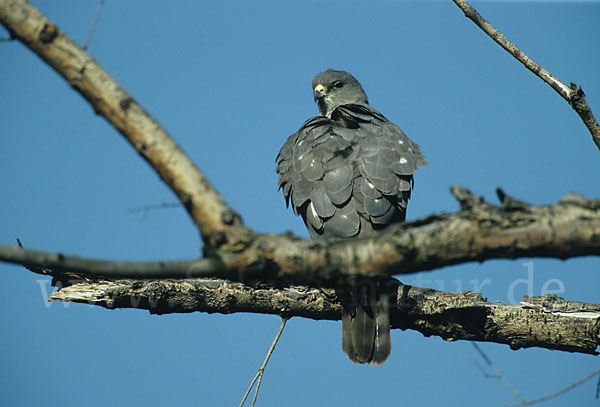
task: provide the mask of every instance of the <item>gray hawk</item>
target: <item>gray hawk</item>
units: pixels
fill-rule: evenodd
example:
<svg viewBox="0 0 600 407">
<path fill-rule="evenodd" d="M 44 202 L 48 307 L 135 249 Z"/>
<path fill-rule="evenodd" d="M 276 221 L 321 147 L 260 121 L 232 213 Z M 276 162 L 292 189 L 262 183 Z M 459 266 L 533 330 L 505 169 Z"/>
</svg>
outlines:
<svg viewBox="0 0 600 407">
<path fill-rule="evenodd" d="M 276 159 L 279 187 L 282 191 L 288 207 L 291 202 L 294 213 L 301 216 L 312 239 L 343 238 L 371 236 L 404 219 L 413 184 L 413 174 L 419 166 L 428 165 L 418 145 L 410 140 L 399 128 L 371 106 L 361 85 L 352 75 L 346 72 L 329 69 L 315 76 L 312 82 L 313 93 L 320 115 L 309 119 L 285 142 Z M 387 280 L 367 280 L 353 286 L 342 300 L 343 307 L 342 324 L 342 349 L 353 362 L 379 364 L 386 360 L 391 350 L 389 322 L 389 300 L 386 288 Z"/>
</svg>

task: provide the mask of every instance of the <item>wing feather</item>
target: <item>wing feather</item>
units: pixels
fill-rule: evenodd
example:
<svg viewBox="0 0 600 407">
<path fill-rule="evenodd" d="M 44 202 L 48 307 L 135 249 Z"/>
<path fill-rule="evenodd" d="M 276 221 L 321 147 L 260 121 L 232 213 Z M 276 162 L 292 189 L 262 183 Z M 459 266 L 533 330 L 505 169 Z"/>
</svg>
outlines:
<svg viewBox="0 0 600 407">
<path fill-rule="evenodd" d="M 342 105 L 333 111 L 331 118 L 320 116 L 308 119 L 297 132 L 289 137 L 277 156 L 278 185 L 282 190 L 287 205 L 291 202 L 294 212 L 302 217 L 314 237 L 347 237 L 359 235 L 367 235 L 404 219 L 413 180 L 413 174 L 419 166 L 427 164 L 418 145 L 411 141 L 399 128 L 370 106 L 358 104 Z"/>
</svg>

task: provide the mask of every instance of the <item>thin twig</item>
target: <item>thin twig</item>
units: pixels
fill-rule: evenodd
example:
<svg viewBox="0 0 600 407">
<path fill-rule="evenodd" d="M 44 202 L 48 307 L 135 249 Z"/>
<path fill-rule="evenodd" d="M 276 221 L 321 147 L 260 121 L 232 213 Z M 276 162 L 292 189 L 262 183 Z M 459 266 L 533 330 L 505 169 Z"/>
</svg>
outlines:
<svg viewBox="0 0 600 407">
<path fill-rule="evenodd" d="M 257 379 L 258 381 L 253 399 L 250 407 L 254 407 L 262 380 L 263 374 L 267 364 L 282 333 L 288 319 L 288 317 L 282 317 L 282 319 L 280 327 L 262 364 L 258 371 L 247 390 L 239 406 L 242 407 Z"/>
<path fill-rule="evenodd" d="M 96 25 L 104 5 L 105 0 L 100 0 L 99 6 L 98 7 L 91 27 L 86 41 L 83 47 L 84 50 L 87 50 L 92 38 Z"/>
<path fill-rule="evenodd" d="M 142 218 L 144 221 L 147 217 L 149 212 L 153 210 L 164 209 L 175 208 L 179 208 L 184 205 L 180 202 L 173 202 L 169 203 L 150 204 L 128 209 L 128 213 L 132 214 L 142 212 Z"/>
<path fill-rule="evenodd" d="M 538 403 L 558 396 L 572 389 L 577 386 L 582 384 L 596 375 L 600 374 L 600 367 L 589 374 L 577 381 L 571 384 L 560 390 L 538 398 L 531 400 L 524 400 L 519 404 L 515 404 L 507 407 L 513 407 L 525 405 L 530 405 Z"/>
<path fill-rule="evenodd" d="M 581 384 L 600 373 L 600 367 L 581 379 L 571 384 L 560 390 L 532 400 L 525 400 L 520 395 L 510 384 L 493 364 L 489 358 L 475 342 L 470 342 L 476 350 L 485 361 L 496 376 L 519 400 L 519 403 L 510 405 L 509 407 L 526 406 L 538 403 L 558 396 L 568 391 Z"/>
<path fill-rule="evenodd" d="M 498 44 L 520 62 L 529 70 L 545 82 L 564 98 L 578 114 L 588 129 L 591 134 L 595 144 L 600 150 L 600 126 L 597 122 L 591 110 L 587 104 L 583 90 L 573 83 L 567 85 L 559 80 L 541 66 L 535 62 L 502 34 L 497 30 L 484 18 L 465 0 L 453 0 L 454 3 L 464 12 L 465 16 L 471 20 Z"/>
<path fill-rule="evenodd" d="M 497 379 L 497 376 L 493 374 L 488 373 L 481 365 L 474 360 L 471 360 L 472 362 L 482 374 L 485 378 L 496 379 Z"/>
<path fill-rule="evenodd" d="M 180 202 L 169 202 L 171 203 L 150 204 L 132 208 L 128 209 L 129 214 L 130 213 L 147 212 L 151 210 L 159 209 L 163 209 L 179 207 L 183 206 L 184 205 Z"/>
<path fill-rule="evenodd" d="M 481 349 L 475 342 L 470 342 L 476 350 L 484 360 L 497 377 L 521 402 L 521 404 L 527 402 L 520 395 L 517 391 L 504 377 L 501 373 L 494 365 L 489 358 Z"/>
</svg>

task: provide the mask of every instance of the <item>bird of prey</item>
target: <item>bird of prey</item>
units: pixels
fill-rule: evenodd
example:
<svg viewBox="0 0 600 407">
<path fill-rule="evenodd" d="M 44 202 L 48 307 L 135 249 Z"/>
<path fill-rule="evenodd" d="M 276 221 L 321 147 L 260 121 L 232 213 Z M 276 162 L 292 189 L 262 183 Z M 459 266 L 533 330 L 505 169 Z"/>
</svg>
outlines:
<svg viewBox="0 0 600 407">
<path fill-rule="evenodd" d="M 312 82 L 313 93 L 320 115 L 307 120 L 296 133 L 291 135 L 282 147 L 276 160 L 279 186 L 289 207 L 290 201 L 294 212 L 302 217 L 312 239 L 345 238 L 372 236 L 405 219 L 407 206 L 413 184 L 413 174 L 419 166 L 428 165 L 418 145 L 410 140 L 402 130 L 369 105 L 367 97 L 360 83 L 348 72 L 329 69 L 315 76 Z M 355 284 L 346 296 L 351 300 L 343 301 L 342 330 L 342 349 L 352 361 L 358 363 L 382 364 L 388 358 L 391 348 L 389 321 L 389 299 L 385 289 L 386 281 L 368 279 L 366 284 Z"/>
</svg>

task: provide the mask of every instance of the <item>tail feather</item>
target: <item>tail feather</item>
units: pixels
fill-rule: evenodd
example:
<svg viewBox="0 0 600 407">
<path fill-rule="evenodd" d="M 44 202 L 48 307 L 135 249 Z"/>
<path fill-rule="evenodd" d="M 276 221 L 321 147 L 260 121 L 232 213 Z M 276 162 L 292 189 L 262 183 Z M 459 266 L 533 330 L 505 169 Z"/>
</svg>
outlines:
<svg viewBox="0 0 600 407">
<path fill-rule="evenodd" d="M 356 352 L 355 352 L 352 340 L 352 320 L 353 316 L 349 309 L 348 310 L 345 306 L 342 313 L 342 348 L 344 352 L 351 360 L 356 361 Z"/>
<path fill-rule="evenodd" d="M 356 313 L 352 321 L 351 326 L 352 344 L 355 351 L 356 360 L 352 360 L 358 363 L 365 363 L 370 361 L 372 357 L 374 345 L 377 326 L 371 306 L 366 306 L 358 305 L 356 309 Z"/>
<path fill-rule="evenodd" d="M 370 363 L 374 365 L 379 365 L 384 363 L 387 359 L 391 352 L 391 338 L 389 324 L 389 302 L 387 293 L 383 292 L 379 292 L 380 296 L 377 301 L 376 323 L 375 344 L 374 342 L 373 354 Z"/>
<path fill-rule="evenodd" d="M 360 284 L 355 286 L 351 300 L 344 305 L 342 317 L 342 347 L 347 356 L 355 363 L 368 363 L 376 365 L 383 364 L 391 352 L 391 340 L 389 326 L 389 302 L 385 286 L 379 282 L 369 281 L 369 284 Z"/>
</svg>

